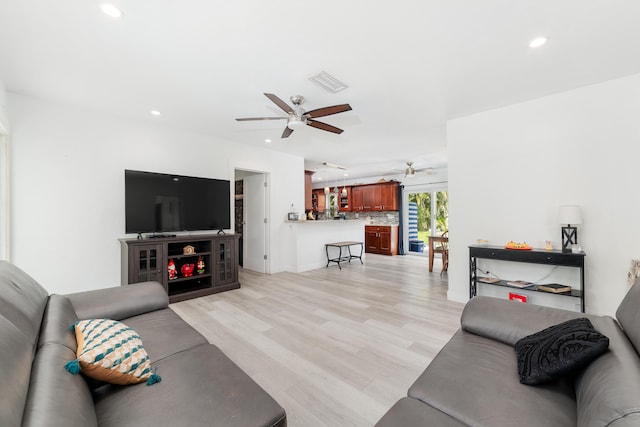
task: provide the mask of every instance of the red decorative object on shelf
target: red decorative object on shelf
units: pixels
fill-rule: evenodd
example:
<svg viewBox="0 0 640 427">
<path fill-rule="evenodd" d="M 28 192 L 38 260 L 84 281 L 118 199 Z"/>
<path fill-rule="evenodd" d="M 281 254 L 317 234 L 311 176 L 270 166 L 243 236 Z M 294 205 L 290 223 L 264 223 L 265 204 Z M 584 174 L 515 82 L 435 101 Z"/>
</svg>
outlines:
<svg viewBox="0 0 640 427">
<path fill-rule="evenodd" d="M 173 259 L 169 259 L 168 264 L 168 276 L 169 280 L 172 280 L 177 278 L 177 272 L 175 263 Z"/>
<path fill-rule="evenodd" d="M 205 273 L 205 264 L 203 258 L 200 256 L 198 259 L 196 266 L 197 272 L 198 274 L 202 274 Z"/>
<path fill-rule="evenodd" d="M 181 268 L 181 270 L 183 277 L 191 277 L 193 274 L 194 268 L 194 264 L 183 264 Z"/>
</svg>

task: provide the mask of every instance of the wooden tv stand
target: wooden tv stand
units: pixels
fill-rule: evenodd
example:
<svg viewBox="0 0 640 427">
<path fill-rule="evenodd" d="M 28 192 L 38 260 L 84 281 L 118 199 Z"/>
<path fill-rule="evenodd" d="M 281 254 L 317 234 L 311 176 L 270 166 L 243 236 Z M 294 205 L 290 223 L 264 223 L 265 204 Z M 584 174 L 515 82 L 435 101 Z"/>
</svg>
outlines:
<svg viewBox="0 0 640 427">
<path fill-rule="evenodd" d="M 238 277 L 238 241 L 240 236 L 236 234 L 224 235 L 204 235 L 199 235 L 137 239 L 119 239 L 121 243 L 122 269 L 121 285 L 125 285 L 147 281 L 158 281 L 165 287 L 171 303 L 229 290 L 240 288 Z M 169 280 L 168 267 L 169 260 L 173 260 L 178 276 L 174 279 Z M 183 264 L 194 264 L 193 274 L 187 277 L 181 272 Z M 200 257 L 204 262 L 205 268 L 203 273 L 198 274 L 196 265 Z M 192 246 L 194 253 L 184 253 L 185 246 Z"/>
</svg>

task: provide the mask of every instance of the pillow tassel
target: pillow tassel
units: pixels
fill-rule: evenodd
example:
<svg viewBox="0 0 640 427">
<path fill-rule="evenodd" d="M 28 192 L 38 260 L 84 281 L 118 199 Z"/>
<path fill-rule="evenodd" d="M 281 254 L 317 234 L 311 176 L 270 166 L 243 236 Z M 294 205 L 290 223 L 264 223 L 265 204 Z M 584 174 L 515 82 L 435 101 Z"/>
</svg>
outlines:
<svg viewBox="0 0 640 427">
<path fill-rule="evenodd" d="M 69 361 L 64 366 L 67 371 L 74 375 L 77 375 L 80 371 L 80 367 L 78 359 L 73 360 Z"/>
<path fill-rule="evenodd" d="M 157 368 L 155 368 L 153 373 L 146 382 L 147 386 L 150 386 L 156 383 L 157 383 L 161 382 L 161 378 L 160 376 L 156 374 L 157 370 Z"/>
</svg>

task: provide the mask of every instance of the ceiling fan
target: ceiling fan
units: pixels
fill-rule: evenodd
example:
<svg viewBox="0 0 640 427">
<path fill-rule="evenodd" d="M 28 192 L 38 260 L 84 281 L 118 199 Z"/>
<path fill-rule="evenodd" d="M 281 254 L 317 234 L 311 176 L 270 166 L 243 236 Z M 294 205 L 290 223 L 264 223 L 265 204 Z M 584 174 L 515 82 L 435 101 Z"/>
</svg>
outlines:
<svg viewBox="0 0 640 427">
<path fill-rule="evenodd" d="M 436 173 L 434 169 L 432 168 L 417 169 L 413 168 L 413 162 L 406 162 L 407 166 L 408 167 L 404 170 L 405 176 L 407 178 L 415 176 L 418 173 L 423 173 L 427 175 L 432 175 Z"/>
<path fill-rule="evenodd" d="M 264 95 L 289 115 L 285 117 L 265 117 L 243 118 L 236 118 L 237 121 L 274 120 L 287 120 L 287 125 L 284 130 L 281 137 L 285 138 L 289 137 L 296 127 L 300 127 L 306 125 L 319 129 L 337 134 L 341 134 L 343 130 L 328 124 L 313 119 L 352 110 L 350 104 L 343 104 L 316 109 L 306 112 L 301 106 L 304 101 L 304 96 L 296 95 L 290 97 L 293 106 L 289 105 L 274 94 L 264 93 Z"/>
</svg>

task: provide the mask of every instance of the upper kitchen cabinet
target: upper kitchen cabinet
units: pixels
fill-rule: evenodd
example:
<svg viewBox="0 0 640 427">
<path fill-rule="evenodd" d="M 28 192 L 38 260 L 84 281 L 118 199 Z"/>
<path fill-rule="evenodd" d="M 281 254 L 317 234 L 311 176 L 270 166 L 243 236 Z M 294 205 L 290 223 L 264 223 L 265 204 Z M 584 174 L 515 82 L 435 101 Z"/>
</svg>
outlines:
<svg viewBox="0 0 640 427">
<path fill-rule="evenodd" d="M 383 183 L 371 184 L 352 187 L 351 201 L 352 211 L 357 212 L 386 211 L 397 211 L 399 206 L 398 197 L 398 182 L 387 182 Z"/>
<path fill-rule="evenodd" d="M 312 176 L 315 172 L 305 170 L 305 178 L 304 176 L 305 182 L 305 211 L 313 210 L 312 193 Z"/>
</svg>

